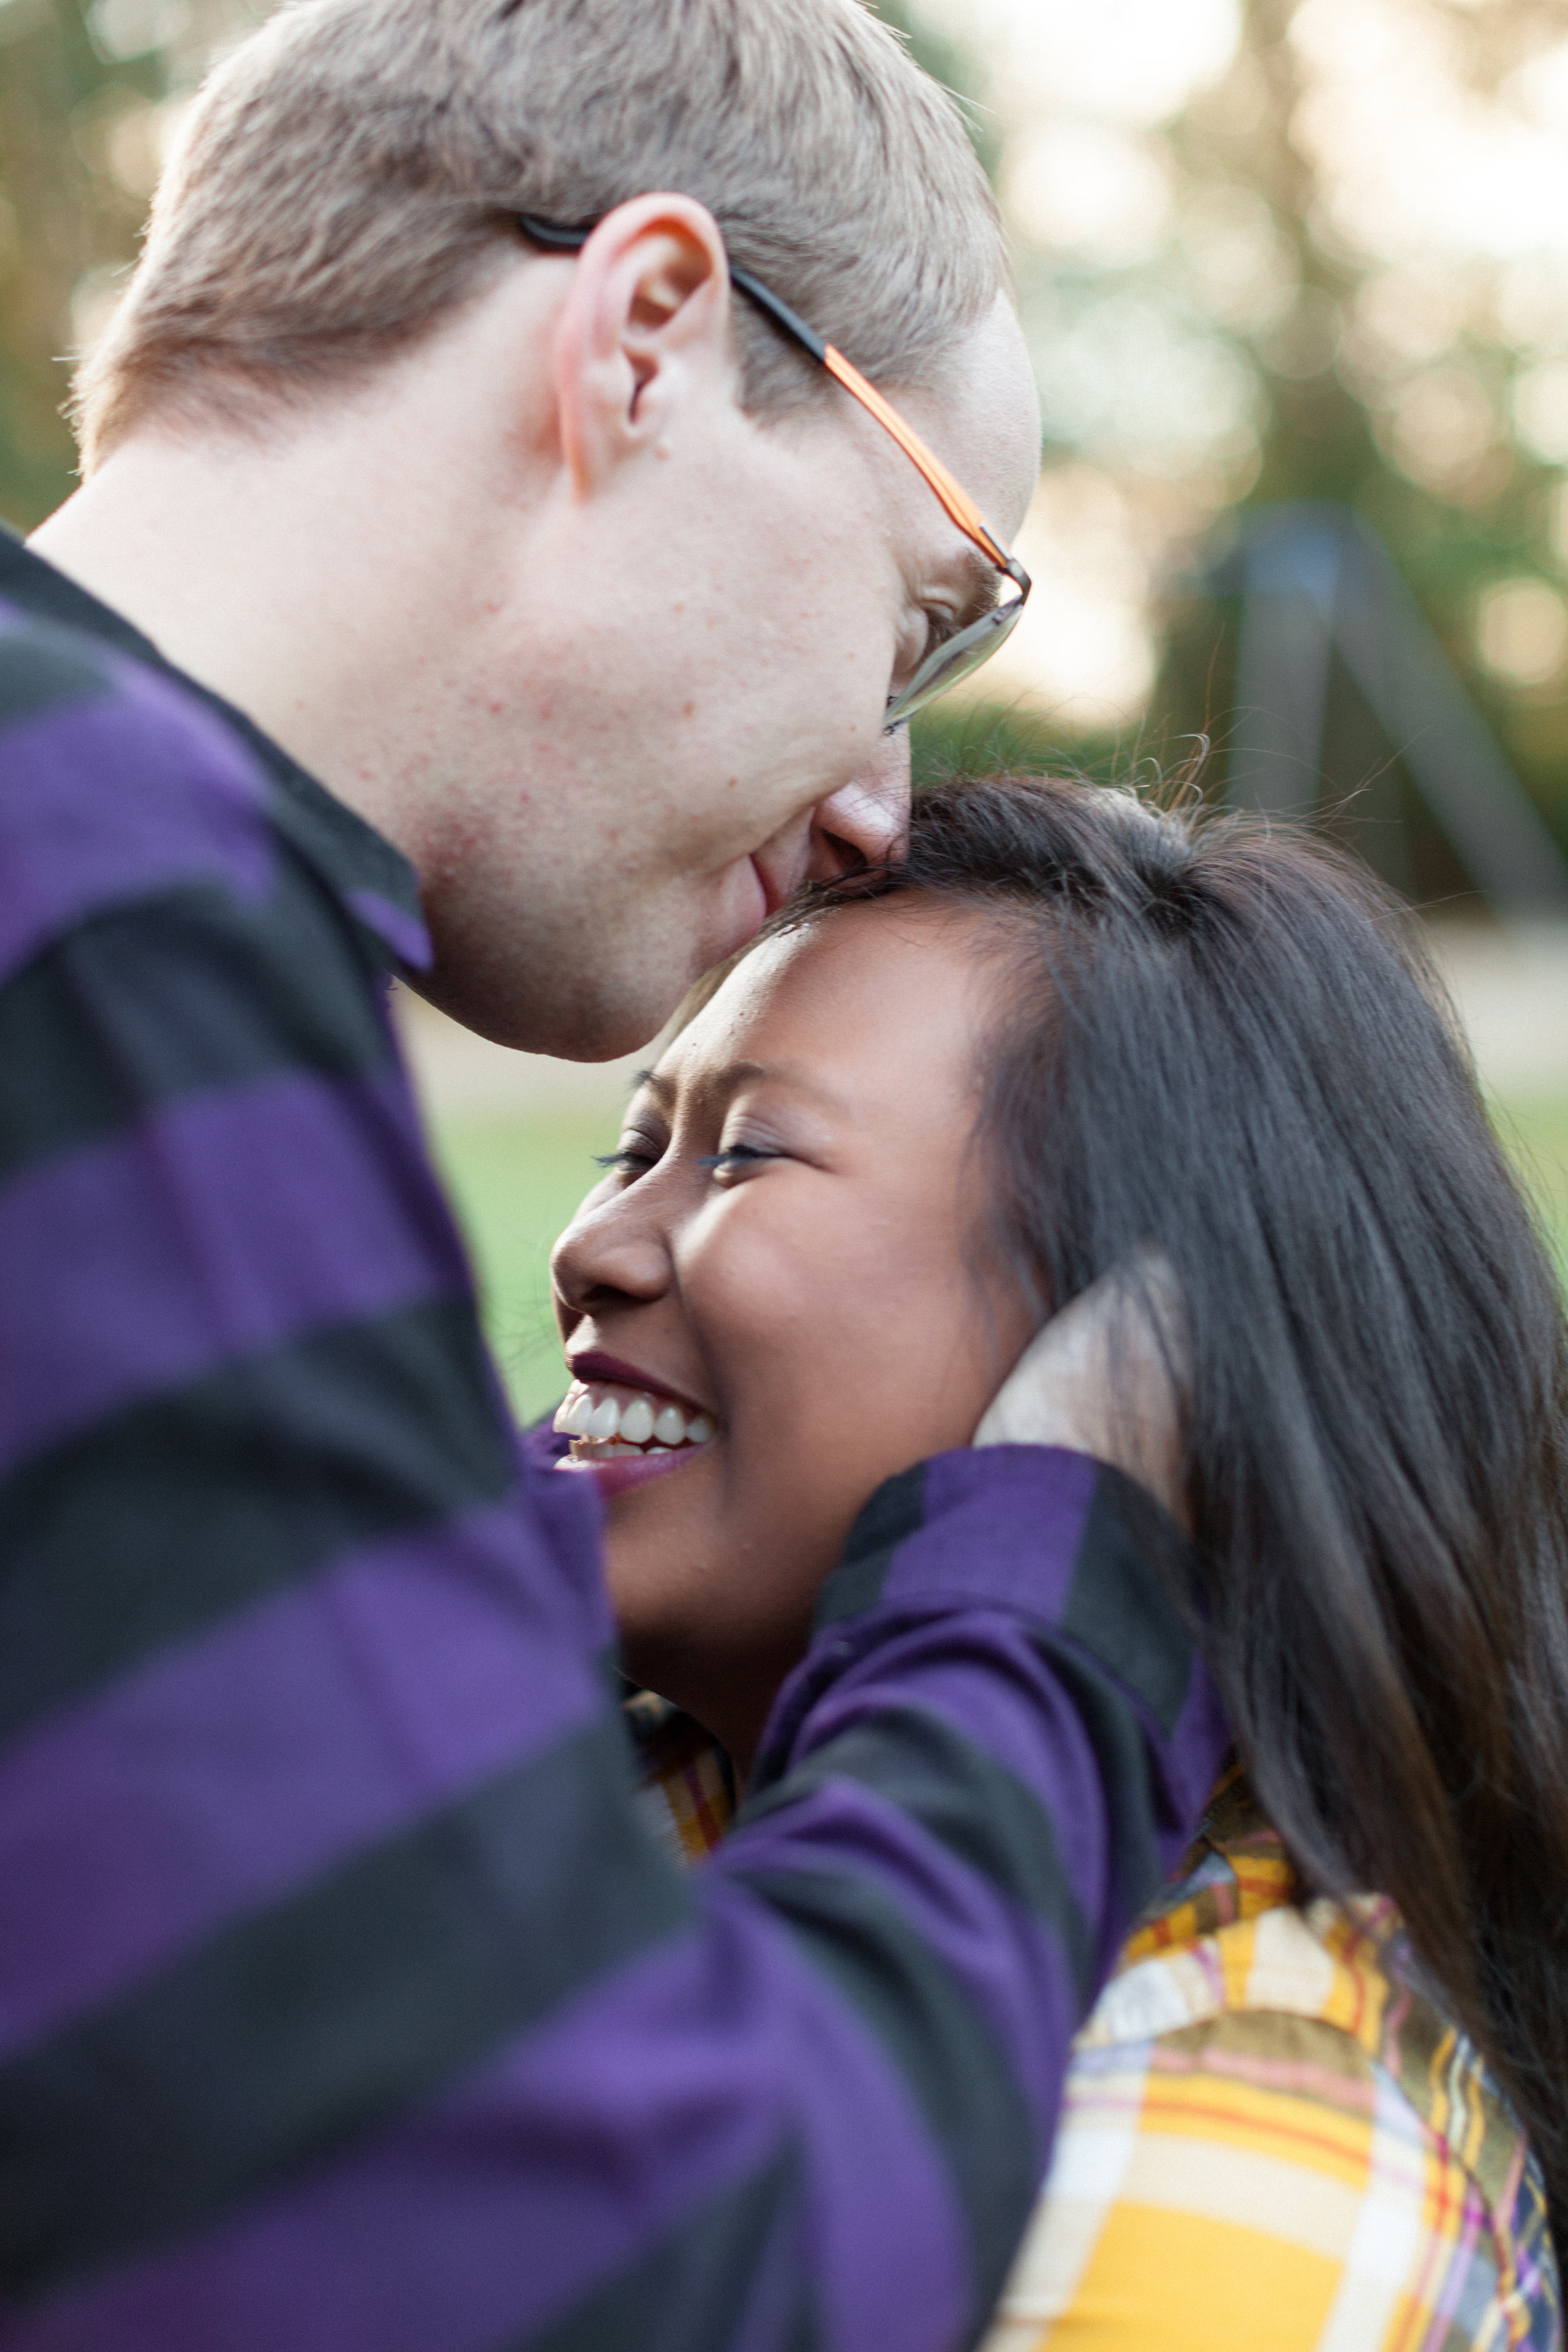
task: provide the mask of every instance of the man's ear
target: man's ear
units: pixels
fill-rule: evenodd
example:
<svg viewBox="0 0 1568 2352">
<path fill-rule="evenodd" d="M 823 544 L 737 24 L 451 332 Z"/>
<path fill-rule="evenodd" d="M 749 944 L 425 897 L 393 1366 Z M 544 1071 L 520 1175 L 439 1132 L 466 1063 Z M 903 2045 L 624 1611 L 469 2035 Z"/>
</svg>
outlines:
<svg viewBox="0 0 1568 2352">
<path fill-rule="evenodd" d="M 735 362 L 730 339 L 731 285 L 723 240 L 710 214 L 695 200 L 678 194 L 648 194 L 621 205 L 599 224 L 574 260 L 573 281 L 554 332 L 553 366 L 563 450 L 578 495 L 590 495 L 626 457 L 645 451 L 660 435 L 683 394 L 704 381 L 713 389 L 734 379 Z"/>
</svg>

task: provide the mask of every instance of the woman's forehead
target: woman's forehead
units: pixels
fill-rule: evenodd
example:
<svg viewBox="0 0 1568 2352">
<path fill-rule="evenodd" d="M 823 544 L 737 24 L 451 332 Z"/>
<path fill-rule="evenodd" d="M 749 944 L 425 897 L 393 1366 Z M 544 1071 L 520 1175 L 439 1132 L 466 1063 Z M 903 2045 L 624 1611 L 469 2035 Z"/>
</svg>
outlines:
<svg viewBox="0 0 1568 2352">
<path fill-rule="evenodd" d="M 743 959 L 660 1059 L 658 1074 L 666 1086 L 682 1091 L 720 1065 L 810 1061 L 863 1074 L 880 1065 L 892 1079 L 909 1080 L 911 1061 L 924 1057 L 932 1085 L 952 1055 L 969 1057 L 989 1001 L 978 930 L 983 919 L 972 910 L 903 894 L 834 909 L 763 940 Z"/>
</svg>

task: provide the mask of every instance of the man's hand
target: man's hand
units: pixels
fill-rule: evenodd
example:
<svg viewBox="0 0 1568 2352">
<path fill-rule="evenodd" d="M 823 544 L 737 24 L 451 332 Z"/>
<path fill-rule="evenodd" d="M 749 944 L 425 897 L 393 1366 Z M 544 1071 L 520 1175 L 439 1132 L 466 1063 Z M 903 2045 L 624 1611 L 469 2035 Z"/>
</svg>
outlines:
<svg viewBox="0 0 1568 2352">
<path fill-rule="evenodd" d="M 1182 1391 L 1186 1382 L 1188 1358 L 1175 1275 L 1163 1255 L 1151 1251 L 1100 1278 L 1047 1322 L 1024 1353 L 981 1421 L 972 1442 L 976 1447 L 1009 1444 L 1050 1444 L 1087 1453 L 1121 1470 L 1148 1488 L 1190 1533 L 1190 1510 L 1183 1482 L 1184 1441 Z"/>
</svg>

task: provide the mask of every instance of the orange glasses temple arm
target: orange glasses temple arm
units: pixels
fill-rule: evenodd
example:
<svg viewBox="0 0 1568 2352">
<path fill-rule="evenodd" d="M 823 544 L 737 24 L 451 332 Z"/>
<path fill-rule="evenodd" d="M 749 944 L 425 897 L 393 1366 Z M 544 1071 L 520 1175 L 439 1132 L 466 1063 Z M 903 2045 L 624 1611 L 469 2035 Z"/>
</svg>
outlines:
<svg viewBox="0 0 1568 2352">
<path fill-rule="evenodd" d="M 954 524 L 999 568 L 1023 586 L 1027 577 L 993 534 L 975 504 L 937 457 L 872 384 L 833 345 L 824 345 L 824 364 L 834 377 L 851 394 L 899 444 L 927 481 Z"/>
<path fill-rule="evenodd" d="M 1028 573 L 995 538 L 971 498 L 937 457 L 875 388 L 835 347 L 829 344 L 763 281 L 731 262 L 731 280 L 854 396 L 899 445 L 920 471 L 958 529 L 1028 595 Z M 518 225 L 525 237 L 548 250 L 576 251 L 586 242 L 596 223 L 567 225 L 544 221 L 533 215 L 516 215 Z"/>
</svg>

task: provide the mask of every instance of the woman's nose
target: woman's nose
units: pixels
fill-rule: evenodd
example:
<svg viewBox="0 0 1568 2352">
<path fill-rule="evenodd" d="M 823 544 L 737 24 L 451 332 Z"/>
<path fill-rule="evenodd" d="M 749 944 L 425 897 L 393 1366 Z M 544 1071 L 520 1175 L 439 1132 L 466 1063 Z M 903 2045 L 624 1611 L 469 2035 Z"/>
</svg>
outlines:
<svg viewBox="0 0 1568 2352">
<path fill-rule="evenodd" d="M 647 1304 L 665 1295 L 670 1281 L 670 1260 L 664 1234 L 636 1197 L 638 1186 L 595 1204 L 586 1205 L 556 1242 L 551 1259 L 552 1283 L 561 1313 L 576 1319 L 612 1303 Z"/>
</svg>

